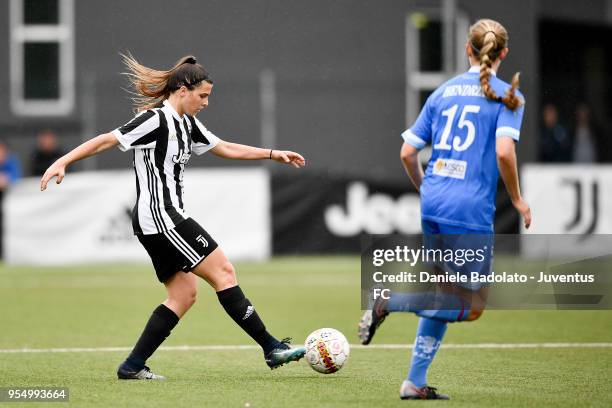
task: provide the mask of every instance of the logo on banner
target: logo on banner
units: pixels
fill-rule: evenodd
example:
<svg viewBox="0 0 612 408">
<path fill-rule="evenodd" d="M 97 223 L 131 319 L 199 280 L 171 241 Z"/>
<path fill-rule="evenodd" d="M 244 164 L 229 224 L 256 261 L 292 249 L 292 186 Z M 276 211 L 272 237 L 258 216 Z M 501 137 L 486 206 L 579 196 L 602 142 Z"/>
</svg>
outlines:
<svg viewBox="0 0 612 408">
<path fill-rule="evenodd" d="M 361 182 L 349 183 L 347 190 L 346 208 L 339 204 L 331 205 L 324 210 L 324 217 L 326 226 L 331 233 L 343 237 L 355 236 L 363 232 L 371 234 L 388 234 L 397 231 L 401 233 L 417 233 L 421 232 L 420 219 L 420 202 L 418 194 L 405 194 L 396 199 L 387 194 L 379 193 L 370 194 L 367 185 Z"/>
<path fill-rule="evenodd" d="M 561 180 L 561 184 L 565 186 L 570 186 L 574 192 L 575 203 L 574 207 L 575 209 L 571 218 L 564 226 L 564 231 L 568 233 L 575 233 L 585 235 L 590 235 L 594 233 L 598 226 L 600 208 L 599 201 L 599 184 L 597 180 L 587 181 L 574 178 L 565 178 Z"/>
<path fill-rule="evenodd" d="M 124 207 L 119 213 L 108 220 L 106 227 L 98 239 L 105 244 L 110 244 L 123 243 L 127 241 L 133 241 L 132 220 L 132 210 L 128 207 Z"/>
</svg>

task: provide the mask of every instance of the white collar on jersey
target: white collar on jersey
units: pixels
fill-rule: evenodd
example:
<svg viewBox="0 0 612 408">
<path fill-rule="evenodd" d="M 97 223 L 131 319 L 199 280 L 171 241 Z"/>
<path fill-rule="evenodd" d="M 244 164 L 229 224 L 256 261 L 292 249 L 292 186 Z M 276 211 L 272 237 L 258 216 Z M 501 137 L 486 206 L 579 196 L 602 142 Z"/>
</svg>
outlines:
<svg viewBox="0 0 612 408">
<path fill-rule="evenodd" d="M 183 118 L 180 116 L 169 102 L 167 99 L 163 101 L 163 105 L 168 108 L 168 109 L 174 118 L 178 120 L 180 122 L 182 122 Z"/>
<path fill-rule="evenodd" d="M 474 65 L 473 67 L 472 65 L 468 71 L 470 73 L 479 73 L 480 71 L 480 65 Z M 496 72 L 492 69 L 491 68 L 491 72 L 493 76 L 496 76 Z"/>
</svg>

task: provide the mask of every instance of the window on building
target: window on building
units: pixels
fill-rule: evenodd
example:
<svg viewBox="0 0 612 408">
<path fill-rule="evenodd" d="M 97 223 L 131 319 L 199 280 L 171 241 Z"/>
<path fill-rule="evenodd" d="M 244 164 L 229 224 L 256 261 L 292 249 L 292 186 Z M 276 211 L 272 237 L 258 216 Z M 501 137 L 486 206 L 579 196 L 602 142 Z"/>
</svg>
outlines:
<svg viewBox="0 0 612 408">
<path fill-rule="evenodd" d="M 46 115 L 66 115 L 72 111 L 74 103 L 74 16 L 74 0 L 10 0 L 10 57 L 11 109 L 17 115 L 41 116 Z"/>
<path fill-rule="evenodd" d="M 443 5 L 449 3 L 440 1 L 425 9 L 416 9 L 408 14 L 405 25 L 406 51 L 406 125 L 410 126 L 416 119 L 421 108 L 430 94 L 440 85 L 451 77 L 464 70 L 467 66 L 467 59 L 459 50 L 463 49 L 469 25 L 469 21 L 466 15 L 461 11 L 454 9 L 450 11 L 451 19 L 443 19 L 445 11 Z"/>
</svg>

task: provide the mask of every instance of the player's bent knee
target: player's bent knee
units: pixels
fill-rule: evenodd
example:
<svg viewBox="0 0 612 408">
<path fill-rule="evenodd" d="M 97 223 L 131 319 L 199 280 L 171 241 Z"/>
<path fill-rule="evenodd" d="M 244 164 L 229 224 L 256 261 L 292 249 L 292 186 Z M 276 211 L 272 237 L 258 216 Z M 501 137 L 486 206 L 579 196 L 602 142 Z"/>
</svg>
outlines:
<svg viewBox="0 0 612 408">
<path fill-rule="evenodd" d="M 168 298 L 170 302 L 178 306 L 185 311 L 189 309 L 196 302 L 197 298 L 197 287 L 183 287 L 177 290 L 169 291 Z"/>
<path fill-rule="evenodd" d="M 221 265 L 219 274 L 218 279 L 223 286 L 233 286 L 237 283 L 236 278 L 235 270 L 231 262 L 227 261 Z"/>
<path fill-rule="evenodd" d="M 170 302 L 177 305 L 180 305 L 180 308 L 186 310 L 190 308 L 190 307 L 194 305 L 197 299 L 197 295 L 194 291 L 194 293 L 190 293 L 176 294 L 169 297 Z"/>
<path fill-rule="evenodd" d="M 197 290 L 194 290 L 187 294 L 186 295 L 184 300 L 185 304 L 189 307 L 193 306 L 197 300 Z"/>
<path fill-rule="evenodd" d="M 471 309 L 465 321 L 474 321 L 480 318 L 484 312 L 484 310 L 478 309 Z"/>
</svg>

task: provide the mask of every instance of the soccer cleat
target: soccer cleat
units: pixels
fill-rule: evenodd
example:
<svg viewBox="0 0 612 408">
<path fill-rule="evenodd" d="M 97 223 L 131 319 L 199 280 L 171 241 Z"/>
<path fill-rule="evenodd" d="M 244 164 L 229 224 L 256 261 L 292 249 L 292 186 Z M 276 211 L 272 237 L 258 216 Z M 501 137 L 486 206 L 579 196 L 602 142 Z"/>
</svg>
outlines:
<svg viewBox="0 0 612 408">
<path fill-rule="evenodd" d="M 358 329 L 358 335 L 363 345 L 366 345 L 370 343 L 377 329 L 383 322 L 389 313 L 386 309 L 386 301 L 379 297 L 374 303 L 371 310 L 367 310 L 361 318 Z"/>
<path fill-rule="evenodd" d="M 417 400 L 421 399 L 426 400 L 437 399 L 448 400 L 451 398 L 445 394 L 437 394 L 436 388 L 427 386 L 417 387 L 409 381 L 405 380 L 402 384 L 400 391 L 400 399 L 405 400 Z"/>
<path fill-rule="evenodd" d="M 265 355 L 265 362 L 272 370 L 292 361 L 297 361 L 304 356 L 306 351 L 304 347 L 300 347 L 292 348 L 289 346 L 291 338 L 285 338 L 279 342 L 277 346 L 271 351 Z"/>
<path fill-rule="evenodd" d="M 118 379 L 127 380 L 166 380 L 166 377 L 156 374 L 150 371 L 149 367 L 146 366 L 142 369 L 138 371 L 131 369 L 124 363 L 119 366 L 117 373 Z"/>
</svg>

